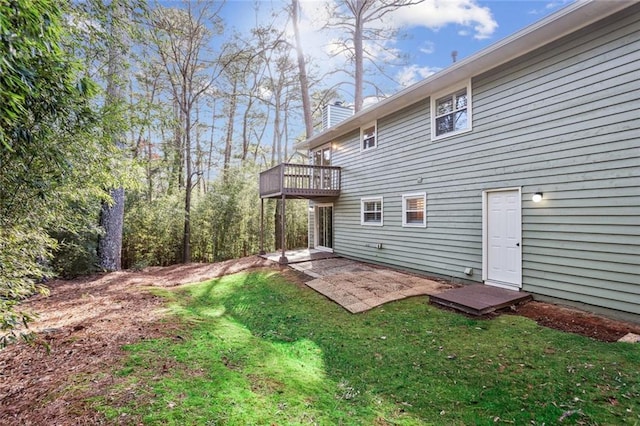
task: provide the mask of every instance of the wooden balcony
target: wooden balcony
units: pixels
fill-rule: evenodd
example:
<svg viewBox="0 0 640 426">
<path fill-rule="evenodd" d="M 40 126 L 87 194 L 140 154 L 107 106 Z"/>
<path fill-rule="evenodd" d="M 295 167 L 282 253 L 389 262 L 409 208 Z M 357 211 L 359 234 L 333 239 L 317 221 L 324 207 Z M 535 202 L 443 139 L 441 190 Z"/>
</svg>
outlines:
<svg viewBox="0 0 640 426">
<path fill-rule="evenodd" d="M 287 198 L 320 199 L 326 199 L 335 198 L 340 195 L 341 179 L 341 171 L 340 167 L 327 166 L 315 166 L 300 164 L 283 163 L 279 165 L 260 173 L 260 198 L 279 198 L 283 196 Z"/>
</svg>

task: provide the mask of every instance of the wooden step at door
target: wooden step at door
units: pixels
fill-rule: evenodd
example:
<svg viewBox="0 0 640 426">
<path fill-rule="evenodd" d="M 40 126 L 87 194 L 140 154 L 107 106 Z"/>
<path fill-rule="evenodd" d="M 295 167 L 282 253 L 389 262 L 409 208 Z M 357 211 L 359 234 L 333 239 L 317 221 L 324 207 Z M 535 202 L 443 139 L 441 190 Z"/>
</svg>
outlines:
<svg viewBox="0 0 640 426">
<path fill-rule="evenodd" d="M 530 294 L 523 292 L 485 285 L 477 284 L 452 289 L 435 295 L 430 295 L 430 302 L 434 304 L 452 308 L 470 314 L 480 316 L 507 307 L 524 303 L 533 299 Z"/>
</svg>

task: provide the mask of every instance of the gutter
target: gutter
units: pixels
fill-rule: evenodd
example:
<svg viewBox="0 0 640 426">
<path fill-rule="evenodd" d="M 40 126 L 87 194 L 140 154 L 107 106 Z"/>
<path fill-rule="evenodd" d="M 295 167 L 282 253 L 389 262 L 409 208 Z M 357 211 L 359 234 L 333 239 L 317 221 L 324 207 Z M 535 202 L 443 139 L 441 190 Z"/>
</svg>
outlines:
<svg viewBox="0 0 640 426">
<path fill-rule="evenodd" d="M 296 145 L 297 150 L 312 149 L 332 141 L 350 132 L 357 130 L 363 125 L 386 116 L 427 98 L 432 94 L 485 72 L 526 54 L 538 48 L 605 18 L 636 3 L 635 0 L 606 1 L 602 0 L 580 0 L 552 14 L 499 41 L 419 82 L 371 106 L 360 111 L 353 116 L 330 128 Z"/>
</svg>

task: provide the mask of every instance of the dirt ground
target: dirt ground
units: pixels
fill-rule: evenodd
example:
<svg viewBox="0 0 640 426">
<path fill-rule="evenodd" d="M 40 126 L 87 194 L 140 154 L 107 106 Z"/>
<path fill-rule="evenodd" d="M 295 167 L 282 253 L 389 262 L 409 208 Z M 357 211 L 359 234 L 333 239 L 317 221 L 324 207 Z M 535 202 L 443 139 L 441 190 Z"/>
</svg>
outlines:
<svg viewBox="0 0 640 426">
<path fill-rule="evenodd" d="M 49 354 L 42 346 L 14 345 L 0 351 L 0 425 L 93 425 L 106 423 L 104 417 L 95 411 L 87 401 L 90 397 L 104 396 L 118 379 L 110 374 L 124 354 L 121 346 L 147 339 L 171 335 L 174 331 L 170 322 L 160 322 L 164 300 L 140 289 L 147 287 L 173 287 L 185 283 L 201 281 L 253 268 L 279 268 L 272 263 L 258 257 L 246 258 L 214 264 L 199 264 L 179 265 L 163 268 L 148 268 L 139 272 L 118 272 L 87 277 L 70 281 L 57 280 L 50 283 L 51 295 L 47 297 L 35 297 L 22 305 L 29 310 L 39 313 L 39 318 L 31 327 L 50 348 Z M 626 323 L 554 305 L 531 301 L 512 313 L 529 317 L 544 325 L 606 341 L 615 341 L 630 331 L 640 335 L 640 325 Z M 281 270 L 300 284 L 309 279 L 287 268 Z M 120 423 L 129 425 L 131 419 L 122 419 Z"/>
</svg>

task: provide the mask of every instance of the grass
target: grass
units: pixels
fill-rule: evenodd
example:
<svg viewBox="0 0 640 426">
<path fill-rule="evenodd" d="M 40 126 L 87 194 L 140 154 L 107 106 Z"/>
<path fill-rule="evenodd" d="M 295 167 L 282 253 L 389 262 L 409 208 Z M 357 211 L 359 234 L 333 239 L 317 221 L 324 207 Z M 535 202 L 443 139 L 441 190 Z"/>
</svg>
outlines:
<svg viewBox="0 0 640 426">
<path fill-rule="evenodd" d="M 425 297 L 406 299 L 354 316 L 311 290 L 290 283 L 278 273 L 239 273 L 163 294 L 170 304 L 171 320 L 180 322 L 179 335 L 127 346 L 128 357 L 117 374 L 123 378 L 119 388 L 111 391 L 121 398 L 93 402 L 113 421 L 131 418 L 146 424 L 259 425 L 412 425 L 435 424 L 640 424 L 640 345 L 603 343 L 541 327 L 523 317 L 504 315 L 491 320 L 478 320 L 431 307 Z"/>
</svg>

